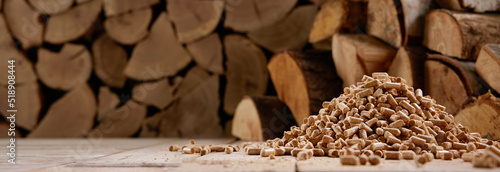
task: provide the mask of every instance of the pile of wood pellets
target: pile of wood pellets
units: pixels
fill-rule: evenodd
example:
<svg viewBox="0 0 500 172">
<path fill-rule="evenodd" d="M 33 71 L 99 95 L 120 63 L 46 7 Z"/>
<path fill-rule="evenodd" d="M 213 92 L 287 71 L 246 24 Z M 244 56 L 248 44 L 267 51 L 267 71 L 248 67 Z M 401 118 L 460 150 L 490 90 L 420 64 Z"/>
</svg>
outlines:
<svg viewBox="0 0 500 172">
<path fill-rule="evenodd" d="M 243 144 L 242 147 L 247 155 L 258 155 L 272 159 L 278 156 L 289 155 L 296 156 L 298 160 L 307 160 L 314 156 L 322 156 L 339 157 L 342 165 L 363 165 L 367 164 L 376 165 L 380 163 L 382 158 L 389 160 L 413 160 L 420 166 L 435 159 L 451 160 L 460 158 L 467 162 L 472 162 L 474 167 L 495 168 L 500 166 L 500 147 L 499 142 L 481 138 L 481 134 L 470 132 L 468 128 L 454 122 L 454 116 L 445 112 L 444 106 L 438 104 L 429 95 L 423 96 L 422 90 L 407 86 L 404 79 L 390 76 L 386 73 L 374 73 L 371 77 L 365 75 L 360 83 L 344 88 L 344 93 L 338 97 L 324 103 L 318 115 L 309 116 L 300 127 L 294 126 L 289 131 L 285 131 L 283 137 L 270 140 L 263 144 Z M 182 148 L 183 153 L 193 153 L 198 152 L 203 155 L 214 151 L 230 153 L 234 151 L 239 151 L 240 147 L 226 146 L 218 146 L 195 147 L 187 145 Z"/>
</svg>

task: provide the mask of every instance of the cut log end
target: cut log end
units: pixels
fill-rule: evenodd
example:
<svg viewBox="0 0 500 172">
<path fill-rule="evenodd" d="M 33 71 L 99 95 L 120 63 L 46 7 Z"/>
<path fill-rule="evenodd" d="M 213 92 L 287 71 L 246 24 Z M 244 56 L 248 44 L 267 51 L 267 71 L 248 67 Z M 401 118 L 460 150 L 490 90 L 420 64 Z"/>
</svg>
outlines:
<svg viewBox="0 0 500 172">
<path fill-rule="evenodd" d="M 127 63 L 127 54 L 125 50 L 114 42 L 105 34 L 104 34 L 95 41 L 92 46 L 94 66 L 94 70 L 96 74 L 103 82 L 112 87 L 121 88 L 125 85 L 126 77 L 123 73 L 125 67 Z"/>
<path fill-rule="evenodd" d="M 478 56 L 478 58 L 475 64 L 475 69 L 478 75 L 492 88 L 497 92 L 500 92 L 500 44 L 490 44 L 483 46 L 483 47 Z"/>
<path fill-rule="evenodd" d="M 496 128 L 500 127 L 500 123 L 498 119 L 500 116 L 500 98 L 495 97 L 491 93 L 487 93 L 487 94 L 480 96 L 477 101 L 468 105 L 464 108 L 458 112 L 454 119 L 456 122 L 468 127 L 471 132 L 479 132 L 481 136 L 492 140 L 496 140 L 500 139 L 500 131 Z"/>
<path fill-rule="evenodd" d="M 104 21 L 104 27 L 108 35 L 114 40 L 122 44 L 127 45 L 131 45 L 135 44 L 143 39 L 147 36 L 148 32 L 148 27 L 150 23 L 153 16 L 152 8 L 147 8 L 133 11 L 129 13 L 125 13 L 120 15 L 109 17 Z"/>
<path fill-rule="evenodd" d="M 426 24 L 424 30 L 425 35 L 423 44 L 430 49 L 450 56 L 457 57 L 461 57 L 463 49 L 463 42 L 460 27 L 456 20 L 451 16 L 451 14 L 444 10 L 433 10 L 427 14 L 426 19 Z"/>
</svg>

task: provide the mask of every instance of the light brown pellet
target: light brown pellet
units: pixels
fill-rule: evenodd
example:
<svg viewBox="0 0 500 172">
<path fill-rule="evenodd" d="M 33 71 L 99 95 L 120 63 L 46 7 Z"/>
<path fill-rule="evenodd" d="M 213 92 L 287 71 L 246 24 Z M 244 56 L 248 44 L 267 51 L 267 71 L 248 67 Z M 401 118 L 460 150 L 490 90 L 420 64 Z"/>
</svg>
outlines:
<svg viewBox="0 0 500 172">
<path fill-rule="evenodd" d="M 453 160 L 454 155 L 449 151 L 443 151 L 442 155 L 442 159 L 445 160 Z"/>
<path fill-rule="evenodd" d="M 195 153 L 195 148 L 190 146 L 183 148 L 183 153 L 186 154 L 191 154 Z"/>
<path fill-rule="evenodd" d="M 325 154 L 323 149 L 316 148 L 312 150 L 313 152 L 313 156 L 324 156 Z"/>
<path fill-rule="evenodd" d="M 299 152 L 303 151 L 303 149 L 297 148 L 296 148 L 291 151 L 291 155 L 295 157 L 296 156 L 297 156 Z"/>
<path fill-rule="evenodd" d="M 374 155 L 370 155 L 372 156 L 369 156 L 368 160 L 371 165 L 376 165 L 380 164 L 381 159 L 380 156 Z"/>
<path fill-rule="evenodd" d="M 210 147 L 212 153 L 213 152 L 224 152 L 225 148 L 224 146 L 218 145 L 214 145 Z"/>
<path fill-rule="evenodd" d="M 356 127 L 353 127 L 344 131 L 344 136 L 348 138 L 349 138 L 357 132 L 358 132 L 359 127 L 358 126 L 354 126 Z"/>
<path fill-rule="evenodd" d="M 401 143 L 401 140 L 393 136 L 390 136 L 385 139 L 387 139 L 387 143 L 390 144 Z"/>
<path fill-rule="evenodd" d="M 464 162 L 472 162 L 472 160 L 474 157 L 474 153 L 470 152 L 462 154 L 461 158 L 462 158 Z"/>
<path fill-rule="evenodd" d="M 411 138 L 410 136 L 410 141 L 416 145 L 421 146 L 419 147 L 423 147 L 426 143 L 426 141 L 424 139 L 416 137 L 417 136 L 412 136 Z"/>
<path fill-rule="evenodd" d="M 291 155 L 291 153 L 294 148 L 292 147 L 284 147 L 285 153 L 285 155 Z"/>
<path fill-rule="evenodd" d="M 358 98 L 363 98 L 373 94 L 373 89 L 366 89 L 362 91 L 357 93 L 356 96 Z"/>
<path fill-rule="evenodd" d="M 384 156 L 386 160 L 400 160 L 402 157 L 401 152 L 399 151 L 385 151 Z"/>
<path fill-rule="evenodd" d="M 179 145 L 173 145 L 169 146 L 169 151 L 173 152 L 174 151 L 178 151 L 179 149 Z"/>
<path fill-rule="evenodd" d="M 359 156 L 359 161 L 361 165 L 366 165 L 366 164 L 368 161 L 368 156 L 367 156 L 363 154 Z"/>
<path fill-rule="evenodd" d="M 313 154 L 312 150 L 302 150 L 304 151 L 300 151 L 297 155 L 297 160 L 306 160 L 312 158 Z"/>
<path fill-rule="evenodd" d="M 399 102 L 399 104 L 400 105 L 407 110 L 412 114 L 416 112 L 416 109 L 410 104 L 406 101 L 403 101 Z"/>
<path fill-rule="evenodd" d="M 200 152 L 201 157 L 202 156 L 206 155 L 210 153 L 210 149 L 208 148 L 202 148 Z"/>
<path fill-rule="evenodd" d="M 444 150 L 448 150 L 452 148 L 452 143 L 450 142 L 444 142 L 443 141 L 442 146 Z"/>
<path fill-rule="evenodd" d="M 416 155 L 414 151 L 406 150 L 408 151 L 400 151 L 403 159 L 409 160 L 413 160 L 414 159 Z"/>
<path fill-rule="evenodd" d="M 453 142 L 452 147 L 454 149 L 467 149 L 467 144 L 457 142 Z"/>
<path fill-rule="evenodd" d="M 342 165 L 348 165 L 355 166 L 360 165 L 360 161 L 359 160 L 356 156 L 352 155 L 345 155 L 340 157 L 340 161 Z"/>
<path fill-rule="evenodd" d="M 225 149 L 225 153 L 228 154 L 229 154 L 233 153 L 234 149 L 231 147 L 226 147 Z"/>
<path fill-rule="evenodd" d="M 264 148 L 266 149 L 262 149 L 260 153 L 260 156 L 263 157 L 269 157 L 270 155 L 274 155 L 276 154 L 275 149 L 271 148 Z"/>
<path fill-rule="evenodd" d="M 248 156 L 249 155 L 260 155 L 260 153 L 262 149 L 260 148 L 256 148 L 250 147 L 252 148 L 248 148 L 246 152 Z M 213 152 L 213 149 L 212 150 Z"/>
</svg>

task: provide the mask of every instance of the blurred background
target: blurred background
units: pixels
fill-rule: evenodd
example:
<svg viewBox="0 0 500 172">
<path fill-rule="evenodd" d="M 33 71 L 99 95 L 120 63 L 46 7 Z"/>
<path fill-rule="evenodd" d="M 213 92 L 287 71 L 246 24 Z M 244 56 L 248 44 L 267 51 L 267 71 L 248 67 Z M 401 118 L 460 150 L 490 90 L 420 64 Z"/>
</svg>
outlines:
<svg viewBox="0 0 500 172">
<path fill-rule="evenodd" d="M 293 125 L 301 124 L 304 117 L 318 113 L 322 103 L 340 95 L 345 87 L 356 84 L 365 73 L 384 72 L 404 78 L 408 85 L 420 88 L 446 107 L 449 113 L 457 114 L 456 120 L 476 128 L 473 117 L 480 113 L 492 119 L 500 114 L 500 103 L 496 98 L 500 89 L 500 26 L 500 1 L 490 0 L 474 2 L 466 0 L 220 0 L 0 0 L 0 67 L 4 72 L 0 72 L 0 131 L 7 131 L 11 126 L 6 109 L 17 109 L 15 125 L 17 137 L 210 137 L 236 137 L 248 140 L 263 140 L 280 136 Z M 8 62 L 15 59 L 15 103 L 8 102 Z M 494 126 L 500 125 L 490 121 L 479 129 L 486 138 L 499 139 L 500 133 Z M 486 105 L 493 110 L 486 112 L 476 111 Z M 9 137 L 2 132 L 1 137 Z"/>
</svg>

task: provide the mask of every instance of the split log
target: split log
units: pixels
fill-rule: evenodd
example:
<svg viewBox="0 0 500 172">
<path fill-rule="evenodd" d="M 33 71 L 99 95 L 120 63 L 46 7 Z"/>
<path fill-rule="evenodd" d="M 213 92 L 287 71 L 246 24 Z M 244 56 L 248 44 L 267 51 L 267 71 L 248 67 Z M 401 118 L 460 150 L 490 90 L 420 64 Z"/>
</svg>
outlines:
<svg viewBox="0 0 500 172">
<path fill-rule="evenodd" d="M 178 99 L 186 94 L 190 92 L 195 88 L 199 86 L 202 82 L 206 80 L 206 78 L 210 77 L 209 73 L 198 66 L 194 66 L 187 72 L 185 77 L 178 87 L 175 91 L 174 96 L 174 100 Z"/>
<path fill-rule="evenodd" d="M 412 41 L 410 40 L 417 38 L 419 46 L 421 43 L 421 38 L 423 35 L 423 26 L 425 23 L 425 16 L 430 9 L 433 8 L 433 1 L 431 0 L 400 0 L 402 10 L 404 18 L 404 23 L 405 33 L 406 33 L 408 37 L 408 41 Z"/>
<path fill-rule="evenodd" d="M 155 106 L 159 109 L 164 109 L 171 104 L 174 99 L 173 92 L 181 82 L 182 78 L 177 77 L 173 79 L 173 84 L 170 84 L 168 78 L 162 79 L 158 81 L 138 84 L 132 89 L 132 99 L 144 104 L 149 105 Z"/>
<path fill-rule="evenodd" d="M 407 85 L 415 88 L 419 88 L 424 89 L 424 84 L 425 76 L 423 75 L 424 71 L 424 65 L 426 57 L 425 50 L 423 47 L 402 47 L 397 51 L 396 55 L 387 71 L 390 76 L 400 77 L 406 80 Z"/>
<path fill-rule="evenodd" d="M 118 45 L 113 41 L 106 34 L 102 34 L 98 39 L 93 42 L 92 49 L 94 66 L 94 70 L 97 76 L 102 81 L 107 85 L 117 88 L 122 88 L 126 81 L 126 77 L 123 73 L 124 69 L 127 64 L 127 53 L 122 47 Z"/>
<path fill-rule="evenodd" d="M 446 113 L 454 114 L 470 101 L 470 96 L 473 95 L 473 92 L 465 72 L 457 61 L 449 57 L 433 54 L 429 54 L 425 63 L 425 87 L 424 91 L 434 99 L 440 104 L 446 107 Z"/>
<path fill-rule="evenodd" d="M 436 1 L 442 9 L 443 8 L 461 11 L 468 10 L 472 10 L 475 12 L 479 12 L 496 11 L 500 11 L 500 1 L 496 0 L 436 0 Z"/>
<path fill-rule="evenodd" d="M 333 35 L 339 31 L 342 25 L 346 20 L 346 14 L 344 2 L 343 0 L 326 0 L 321 6 L 320 10 L 317 14 L 314 20 L 309 37 L 309 43 L 317 43 L 326 39 L 330 39 Z"/>
<path fill-rule="evenodd" d="M 130 100 L 119 108 L 112 112 L 106 115 L 106 117 L 99 121 L 99 125 L 98 125 L 89 132 L 87 136 L 91 138 L 114 137 L 130 137 L 137 133 L 141 127 L 143 121 L 146 116 L 147 110 L 146 106 L 137 103 L 132 100 Z"/>
<path fill-rule="evenodd" d="M 175 75 L 180 70 L 185 67 L 191 62 L 191 58 L 188 53 L 176 39 L 174 33 L 173 29 L 168 16 L 164 11 L 158 17 L 152 26 L 149 36 L 143 41 L 136 45 L 133 51 L 130 59 L 123 73 L 128 77 L 135 80 L 149 80 L 158 79 L 162 77 Z"/>
<path fill-rule="evenodd" d="M 96 102 L 94 94 L 87 84 L 82 84 L 72 89 L 62 97 L 51 105 L 46 115 L 39 124 L 27 137 L 81 137 L 86 135 L 86 132 L 91 129 L 94 123 L 94 119 L 96 112 Z"/>
<path fill-rule="evenodd" d="M 270 25 L 284 18 L 288 13 L 296 4 L 298 0 L 282 0 L 278 1 L 260 0 L 246 0 L 242 1 L 238 0 L 231 0 L 226 2 L 225 7 L 225 16 L 224 27 L 229 28 L 235 31 L 240 32 L 246 32 L 250 31 L 266 26 Z"/>
<path fill-rule="evenodd" d="M 433 10 L 427 14 L 424 32 L 425 32 L 423 45 L 432 50 L 441 53 L 445 55 L 468 60 L 475 60 L 482 46 L 489 43 L 500 43 L 500 14 L 479 14 L 467 13 L 444 10 Z"/>
<path fill-rule="evenodd" d="M 483 47 L 480 52 L 477 60 L 475 65 L 475 69 L 480 77 L 492 88 L 497 92 L 500 92 L 500 44 L 490 44 L 483 46 Z"/>
<path fill-rule="evenodd" d="M 11 59 L 16 61 L 15 66 L 16 84 L 32 83 L 37 81 L 37 77 L 33 69 L 33 64 L 15 47 L 14 42 L 11 36 L 6 23 L 3 15 L 1 13 L 0 15 L 0 65 L 2 70 L 7 71 L 8 61 Z M 0 72 L 0 85 L 8 85 L 8 78 L 9 72 Z"/>
<path fill-rule="evenodd" d="M 147 36 L 148 32 L 148 28 L 153 16 L 152 8 L 141 9 L 132 11 L 131 12 L 109 17 L 104 21 L 104 27 L 108 35 L 114 40 L 122 44 L 127 45 L 131 45 L 135 44 L 143 39 Z"/>
<path fill-rule="evenodd" d="M 270 139 L 279 138 L 283 137 L 283 132 L 292 126 L 296 125 L 295 120 L 288 107 L 276 97 L 268 96 L 245 96 L 238 105 L 233 119 L 232 128 L 232 135 L 243 140 L 256 141 L 264 141 Z"/>
<path fill-rule="evenodd" d="M 33 47 L 40 46 L 42 43 L 42 36 L 44 32 L 44 27 L 40 19 L 41 14 L 31 8 L 27 1 L 23 0 L 5 0 L 4 9 L 5 18 L 8 24 L 9 29 L 22 45 L 22 49 L 27 49 Z"/>
<path fill-rule="evenodd" d="M 97 20 L 100 13 L 102 5 L 100 0 L 91 0 L 91 1 L 78 5 L 63 13 L 52 16 L 48 19 L 45 33 L 44 38 L 46 42 L 54 44 L 60 44 L 75 40 L 81 37 L 86 34 Z"/>
<path fill-rule="evenodd" d="M 149 7 L 160 3 L 160 0 L 103 0 L 103 5 L 105 16 L 109 17 L 110 16 L 117 15 L 129 11 L 146 7 Z"/>
<path fill-rule="evenodd" d="M 178 40 L 182 43 L 188 43 L 208 35 L 216 28 L 222 15 L 223 8 L 215 8 L 224 6 L 224 0 L 202 1 L 171 0 L 167 0 L 167 9 L 169 13 L 169 16 L 173 23 L 175 27 L 177 35 Z"/>
<path fill-rule="evenodd" d="M 29 0 L 30 4 L 36 9 L 42 13 L 44 14 L 53 15 L 63 12 L 69 9 L 73 5 L 74 1 L 75 0 Z"/>
<path fill-rule="evenodd" d="M 471 61 L 458 61 L 458 63 L 465 73 L 465 77 L 468 78 L 464 81 L 468 81 L 472 92 L 471 96 L 476 97 L 487 93 L 489 88 L 484 81 L 480 79 L 475 68 L 475 62 Z"/>
<path fill-rule="evenodd" d="M 116 108 L 120 103 L 120 98 L 107 87 L 102 85 L 99 89 L 98 99 L 97 104 L 98 102 L 97 115 L 97 120 L 100 121 L 110 112 L 116 109 Z"/>
<path fill-rule="evenodd" d="M 224 98 L 224 111 L 228 114 L 234 114 L 237 105 L 244 95 L 262 95 L 266 92 L 268 80 L 268 73 L 266 67 L 267 61 L 265 56 L 261 49 L 243 37 L 238 35 L 227 35 L 224 39 L 225 52 L 227 59 L 227 70 L 226 74 L 227 78 L 227 83 Z"/>
<path fill-rule="evenodd" d="M 469 127 L 471 132 L 480 132 L 481 136 L 487 138 L 491 140 L 496 140 L 500 139 L 500 130 L 497 129 L 500 127 L 500 120 L 497 119 L 500 117 L 500 98 L 494 96 L 490 93 L 480 96 L 475 102 L 468 105 L 457 113 L 455 117 L 455 122 L 459 123 L 465 126 Z"/>
<path fill-rule="evenodd" d="M 218 74 L 224 74 L 223 63 L 223 49 L 221 41 L 217 33 L 213 33 L 213 34 L 194 42 L 187 44 L 186 48 L 190 53 L 193 57 L 194 61 L 200 66 L 213 73 Z"/>
<path fill-rule="evenodd" d="M 0 112 L 6 119 L 10 114 L 5 110 L 13 109 L 17 110 L 15 122 L 17 127 L 19 127 L 29 131 L 33 129 L 36 125 L 38 123 L 39 113 L 42 107 L 41 100 L 40 91 L 39 86 L 37 82 L 31 82 L 33 83 L 17 84 L 15 86 L 15 107 L 11 108 L 8 101 L 8 91 L 7 86 L 0 86 L 0 94 L 3 98 L 0 101 L 0 107 L 2 110 Z"/>
<path fill-rule="evenodd" d="M 367 30 L 368 34 L 372 35 L 382 40 L 392 46 L 398 48 L 406 44 L 406 37 L 403 20 L 399 18 L 400 14 L 394 0 L 381 0 L 377 1 L 369 1 L 368 6 L 368 13 Z"/>
<path fill-rule="evenodd" d="M 39 77 L 42 82 L 51 89 L 67 90 L 87 82 L 90 77 L 92 70 L 92 58 L 90 54 L 84 45 L 80 45 L 68 43 L 63 46 L 60 52 L 53 52 L 49 50 L 42 48 L 38 50 L 38 61 L 36 64 L 36 69 Z"/>
<path fill-rule="evenodd" d="M 190 92 L 186 94 L 182 97 L 168 109 L 159 113 L 163 116 L 160 121 L 159 127 L 160 136 L 167 137 L 191 137 L 189 138 L 198 137 L 221 137 L 223 134 L 222 128 L 219 123 L 219 118 L 218 111 L 220 103 L 219 98 L 219 76 L 214 75 L 209 77 Z"/>
<path fill-rule="evenodd" d="M 297 52 L 299 51 L 284 51 L 284 52 L 274 55 L 271 59 L 268 65 L 268 69 L 273 83 L 279 98 L 282 101 L 290 108 L 292 113 L 298 125 L 302 125 L 304 118 L 312 114 L 317 114 L 322 106 L 322 102 L 338 96 L 342 93 L 342 83 L 335 71 L 335 67 L 331 56 L 331 52 L 327 51 L 323 52 L 313 51 Z"/>
<path fill-rule="evenodd" d="M 140 137 L 159 137 L 159 128 L 160 122 L 163 117 L 162 114 L 164 113 L 158 113 L 153 116 L 145 118 L 142 124 L 141 130 L 139 136 Z"/>
<path fill-rule="evenodd" d="M 393 47 L 389 46 L 378 40 L 368 35 L 356 34 L 337 34 L 333 36 L 332 51 L 333 59 L 336 70 L 343 82 L 343 87 L 347 87 L 353 85 L 360 81 L 363 75 L 369 75 L 374 72 L 384 72 L 389 68 L 390 64 L 396 53 L 396 51 Z"/>
<path fill-rule="evenodd" d="M 312 5 L 307 5 L 295 8 L 286 18 L 271 25 L 262 27 L 253 31 L 248 32 L 248 37 L 255 42 L 265 48 L 275 53 L 285 49 L 300 49 L 306 45 L 313 22 L 317 11 L 316 6 Z"/>
</svg>

